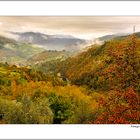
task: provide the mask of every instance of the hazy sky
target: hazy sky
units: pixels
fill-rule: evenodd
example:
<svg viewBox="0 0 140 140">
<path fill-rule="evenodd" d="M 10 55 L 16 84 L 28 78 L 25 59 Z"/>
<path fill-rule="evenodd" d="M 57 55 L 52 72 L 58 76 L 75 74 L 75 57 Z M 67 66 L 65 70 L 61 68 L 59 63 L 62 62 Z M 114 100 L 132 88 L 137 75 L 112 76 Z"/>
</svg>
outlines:
<svg viewBox="0 0 140 140">
<path fill-rule="evenodd" d="M 12 17 L 14 16 L 8 17 L 3 17 L 5 16 L 1 17 L 0 18 L 0 34 L 4 34 L 5 31 L 26 32 L 24 31 L 27 31 L 42 32 L 50 34 L 65 34 L 72 35 L 77 37 L 89 39 L 94 38 L 108 34 L 121 33 L 132 32 L 132 28 L 135 24 L 136 26 L 136 32 L 140 31 L 140 16 L 126 16 L 128 17 L 122 16 L 118 16 L 114 17 L 110 16 L 102 16 L 78 17 L 79 16 L 71 17 L 64 17 L 59 16 L 55 17 L 51 17 L 46 16 L 40 17 L 35 16 L 29 17 Z"/>
</svg>

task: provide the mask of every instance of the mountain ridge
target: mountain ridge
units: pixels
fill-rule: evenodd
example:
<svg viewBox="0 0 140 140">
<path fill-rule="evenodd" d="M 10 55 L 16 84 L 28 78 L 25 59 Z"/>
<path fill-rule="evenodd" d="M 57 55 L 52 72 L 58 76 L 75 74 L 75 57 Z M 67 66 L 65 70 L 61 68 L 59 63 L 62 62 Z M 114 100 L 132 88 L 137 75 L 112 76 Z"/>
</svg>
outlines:
<svg viewBox="0 0 140 140">
<path fill-rule="evenodd" d="M 84 45 L 87 43 L 87 40 L 74 37 L 70 35 L 65 35 L 59 34 L 61 35 L 55 34 L 57 35 L 51 35 L 38 32 L 9 32 L 12 34 L 18 35 L 18 36 L 17 40 L 21 42 L 26 42 L 34 44 L 39 45 L 48 50 L 60 50 L 58 51 L 64 50 L 71 51 L 75 51 L 81 49 L 77 46 Z"/>
</svg>

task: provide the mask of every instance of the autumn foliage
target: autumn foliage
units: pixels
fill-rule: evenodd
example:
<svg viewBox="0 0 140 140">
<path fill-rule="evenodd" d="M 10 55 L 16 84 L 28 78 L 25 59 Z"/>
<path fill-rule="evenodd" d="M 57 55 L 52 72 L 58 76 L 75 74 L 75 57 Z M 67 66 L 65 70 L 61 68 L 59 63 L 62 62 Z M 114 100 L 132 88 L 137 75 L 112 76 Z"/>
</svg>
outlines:
<svg viewBox="0 0 140 140">
<path fill-rule="evenodd" d="M 139 124 L 140 122 L 140 112 L 139 114 L 140 108 L 140 99 L 139 95 L 137 95 L 134 91 L 133 87 L 130 87 L 126 92 L 122 93 L 118 92 L 114 93 L 112 92 L 108 98 L 107 96 L 107 99 L 100 98 L 99 102 L 100 110 L 101 111 L 100 116 L 97 111 L 98 116 L 96 120 L 93 122 L 91 123 L 104 124 Z"/>
</svg>

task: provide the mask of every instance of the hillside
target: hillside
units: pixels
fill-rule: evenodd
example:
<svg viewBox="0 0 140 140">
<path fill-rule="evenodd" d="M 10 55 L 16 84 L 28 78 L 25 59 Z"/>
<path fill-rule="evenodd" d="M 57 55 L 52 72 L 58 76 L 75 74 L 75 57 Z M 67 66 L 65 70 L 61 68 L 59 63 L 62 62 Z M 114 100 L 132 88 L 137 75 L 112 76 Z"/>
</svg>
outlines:
<svg viewBox="0 0 140 140">
<path fill-rule="evenodd" d="M 133 76 L 137 79 L 134 84 L 136 89 L 140 91 L 139 85 L 140 83 L 139 78 L 140 80 L 140 70 L 139 72 L 140 66 L 140 44 L 140 39 L 136 37 L 134 38 L 135 42 L 135 48 L 133 48 L 133 36 L 128 36 L 127 38 L 120 40 L 118 40 L 118 39 L 106 42 L 102 45 L 95 45 L 91 46 L 91 48 L 75 57 L 72 57 L 67 59 L 57 66 L 57 71 L 55 72 L 59 72 L 66 77 L 75 84 L 80 85 L 85 85 L 92 89 L 96 90 L 107 90 L 115 88 L 121 87 L 121 89 L 128 87 L 131 85 L 131 81 L 133 81 Z"/>
<path fill-rule="evenodd" d="M 45 50 L 43 49 L 30 44 L 26 43 L 21 43 L 16 41 L 12 39 L 7 38 L 2 36 L 0 36 L 0 62 L 8 62 L 10 64 L 23 65 L 26 60 L 27 59 L 36 54 L 43 51 Z"/>
<path fill-rule="evenodd" d="M 122 35 L 114 38 L 117 39 L 124 39 L 128 37 L 129 36 L 131 35 Z M 139 39 L 140 37 L 140 32 L 136 32 L 135 34 Z"/>
<path fill-rule="evenodd" d="M 121 34 L 114 34 L 110 35 L 107 35 L 97 38 L 99 41 L 108 41 L 117 37 L 122 36 Z"/>
</svg>

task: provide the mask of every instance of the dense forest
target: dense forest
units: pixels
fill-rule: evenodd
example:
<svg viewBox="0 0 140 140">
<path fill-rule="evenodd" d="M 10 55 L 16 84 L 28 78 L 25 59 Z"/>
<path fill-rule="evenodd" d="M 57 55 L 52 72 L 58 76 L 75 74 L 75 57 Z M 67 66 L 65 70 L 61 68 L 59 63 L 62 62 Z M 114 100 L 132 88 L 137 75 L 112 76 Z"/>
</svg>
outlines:
<svg viewBox="0 0 140 140">
<path fill-rule="evenodd" d="M 140 39 L 135 33 L 129 36 L 116 38 L 105 41 L 102 45 L 96 44 L 89 46 L 86 50 L 74 55 L 66 51 L 46 51 L 39 49 L 39 53 L 37 55 L 36 51 L 31 55 L 27 57 L 27 62 L 34 65 L 27 65 L 25 61 L 23 66 L 15 65 L 9 63 L 2 60 L 0 64 L 0 123 L 3 124 L 139 124 L 140 122 Z M 12 41 L 5 44 L 12 44 L 14 47 L 19 46 L 16 42 Z M 3 49 L 4 43 L 0 40 L 0 51 Z M 28 47 L 32 44 L 21 44 Z"/>
</svg>

